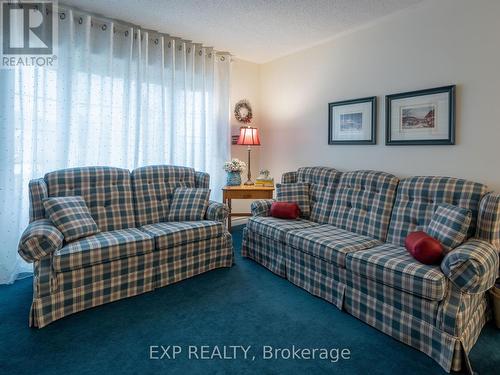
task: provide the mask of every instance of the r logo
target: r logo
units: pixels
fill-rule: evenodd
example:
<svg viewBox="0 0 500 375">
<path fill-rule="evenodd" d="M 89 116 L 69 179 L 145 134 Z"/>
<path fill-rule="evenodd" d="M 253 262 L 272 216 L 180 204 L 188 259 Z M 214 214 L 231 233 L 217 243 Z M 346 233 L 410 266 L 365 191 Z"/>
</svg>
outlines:
<svg viewBox="0 0 500 375">
<path fill-rule="evenodd" d="M 52 2 L 38 1 L 22 1 L 18 3 L 2 2 L 2 51 L 4 55 L 49 55 L 53 53 L 53 6 Z"/>
</svg>

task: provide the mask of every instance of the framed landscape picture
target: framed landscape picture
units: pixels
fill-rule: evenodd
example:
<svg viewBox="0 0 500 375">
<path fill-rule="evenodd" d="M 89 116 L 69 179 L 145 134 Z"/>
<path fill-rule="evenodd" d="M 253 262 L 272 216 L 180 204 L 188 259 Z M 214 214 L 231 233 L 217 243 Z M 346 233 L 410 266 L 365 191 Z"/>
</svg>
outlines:
<svg viewBox="0 0 500 375">
<path fill-rule="evenodd" d="M 396 94 L 386 96 L 386 145 L 451 145 L 455 144 L 455 85 Z"/>
<path fill-rule="evenodd" d="M 328 131 L 328 142 L 330 145 L 335 144 L 342 144 L 346 145 L 359 144 L 376 144 L 376 97 L 368 97 L 359 99 L 342 101 L 329 103 L 328 108 L 329 112 Z"/>
</svg>

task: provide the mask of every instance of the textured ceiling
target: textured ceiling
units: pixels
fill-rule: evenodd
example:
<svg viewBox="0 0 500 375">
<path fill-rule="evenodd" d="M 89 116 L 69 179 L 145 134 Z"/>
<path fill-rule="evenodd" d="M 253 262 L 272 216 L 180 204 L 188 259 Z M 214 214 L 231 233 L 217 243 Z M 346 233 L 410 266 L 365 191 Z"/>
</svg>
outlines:
<svg viewBox="0 0 500 375">
<path fill-rule="evenodd" d="M 65 4 L 113 18 L 126 21 L 186 39 L 196 41 L 223 51 L 228 51 L 240 58 L 259 63 L 266 62 L 329 39 L 338 34 L 374 21 L 384 16 L 421 2 L 423 0 L 103 0 L 60 0 L 60 4 Z"/>
</svg>

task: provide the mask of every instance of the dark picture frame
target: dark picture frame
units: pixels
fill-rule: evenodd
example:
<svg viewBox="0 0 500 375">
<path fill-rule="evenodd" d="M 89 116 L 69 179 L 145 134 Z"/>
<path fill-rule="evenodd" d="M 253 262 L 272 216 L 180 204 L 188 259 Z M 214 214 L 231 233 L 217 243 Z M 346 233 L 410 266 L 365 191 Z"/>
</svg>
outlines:
<svg viewBox="0 0 500 375">
<path fill-rule="evenodd" d="M 369 144 L 376 145 L 377 114 L 377 97 L 375 96 L 357 99 L 340 101 L 328 103 L 328 145 L 365 145 Z M 370 136 L 368 139 L 334 139 L 334 133 L 333 128 L 335 125 L 342 126 L 338 124 L 334 124 L 335 119 L 332 115 L 332 110 L 336 107 L 352 106 L 358 104 L 363 104 L 366 103 L 371 103 L 371 113 L 369 117 L 371 119 Z M 355 127 L 357 131 L 361 131 L 364 126 L 364 120 L 361 112 L 356 113 L 351 113 L 345 114 L 346 121 L 350 121 L 350 124 Z"/>
<path fill-rule="evenodd" d="M 429 89 L 386 95 L 386 145 L 392 146 L 417 145 L 455 145 L 455 125 L 456 119 L 455 108 L 455 99 L 456 85 L 448 85 Z M 408 129 L 423 130 L 426 128 L 447 128 L 447 138 L 433 138 L 427 134 L 427 138 L 417 139 L 394 139 L 393 112 L 393 103 L 400 99 L 404 99 L 419 98 L 420 103 L 423 96 L 435 95 L 436 94 L 447 94 L 447 103 L 446 107 L 448 124 L 441 124 L 437 113 L 438 103 L 420 104 L 416 106 L 418 108 L 401 109 L 399 115 L 400 127 L 405 128 L 406 124 Z M 405 117 L 405 110 L 408 114 Z M 427 112 L 425 116 L 422 115 Z"/>
</svg>

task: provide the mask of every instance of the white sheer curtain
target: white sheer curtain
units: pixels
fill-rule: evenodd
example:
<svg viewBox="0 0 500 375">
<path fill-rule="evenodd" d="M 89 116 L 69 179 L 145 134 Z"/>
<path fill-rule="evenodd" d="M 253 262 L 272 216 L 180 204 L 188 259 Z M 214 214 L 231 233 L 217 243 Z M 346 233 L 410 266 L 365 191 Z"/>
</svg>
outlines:
<svg viewBox="0 0 500 375">
<path fill-rule="evenodd" d="M 188 166 L 210 173 L 213 198 L 220 199 L 220 189 L 224 182 L 224 176 L 221 166 L 229 157 L 229 112 L 230 56 L 200 45 L 135 27 L 95 18 L 72 10 L 63 10 L 59 18 L 59 36 L 56 69 L 23 67 L 0 73 L 0 226 L 2 234 L 2 244 L 0 248 L 0 283 L 12 282 L 21 272 L 31 270 L 17 255 L 17 243 L 21 233 L 28 222 L 28 181 L 55 169 L 78 166 L 107 165 L 132 169 L 140 166 L 154 164 L 170 164 Z"/>
</svg>

